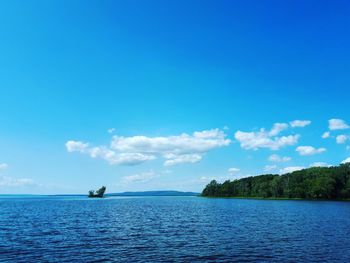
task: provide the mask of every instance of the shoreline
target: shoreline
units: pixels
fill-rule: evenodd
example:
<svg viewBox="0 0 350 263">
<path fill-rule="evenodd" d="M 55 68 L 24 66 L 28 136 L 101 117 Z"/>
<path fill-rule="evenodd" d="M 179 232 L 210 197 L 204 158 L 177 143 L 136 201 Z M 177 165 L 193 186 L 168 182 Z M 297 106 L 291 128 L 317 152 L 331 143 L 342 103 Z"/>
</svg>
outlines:
<svg viewBox="0 0 350 263">
<path fill-rule="evenodd" d="M 226 197 L 216 196 L 205 196 L 199 195 L 198 197 L 204 198 L 221 199 L 238 199 L 257 200 L 270 200 L 289 201 L 334 201 L 349 202 L 350 200 L 350 199 L 319 199 L 301 198 L 286 198 L 270 197 L 264 198 L 266 197 L 253 197 L 231 196 Z"/>
</svg>

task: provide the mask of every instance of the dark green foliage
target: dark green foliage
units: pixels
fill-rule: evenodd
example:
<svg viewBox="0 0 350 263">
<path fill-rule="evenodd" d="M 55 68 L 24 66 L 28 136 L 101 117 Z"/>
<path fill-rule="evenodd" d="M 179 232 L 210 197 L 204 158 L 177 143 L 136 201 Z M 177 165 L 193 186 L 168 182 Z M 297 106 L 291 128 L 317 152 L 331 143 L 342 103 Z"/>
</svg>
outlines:
<svg viewBox="0 0 350 263">
<path fill-rule="evenodd" d="M 101 188 L 96 191 L 96 194 L 94 190 L 90 190 L 89 193 L 88 197 L 95 197 L 102 198 L 104 195 L 106 188 L 107 187 L 103 186 Z"/>
<path fill-rule="evenodd" d="M 215 197 L 246 197 L 269 198 L 296 198 L 319 199 L 350 199 L 350 162 L 339 166 L 331 167 L 315 167 L 294 172 L 282 175 L 270 174 L 244 178 L 232 181 L 226 181 L 223 183 L 219 183 L 214 180 L 209 183 L 202 192 L 202 196 Z"/>
</svg>

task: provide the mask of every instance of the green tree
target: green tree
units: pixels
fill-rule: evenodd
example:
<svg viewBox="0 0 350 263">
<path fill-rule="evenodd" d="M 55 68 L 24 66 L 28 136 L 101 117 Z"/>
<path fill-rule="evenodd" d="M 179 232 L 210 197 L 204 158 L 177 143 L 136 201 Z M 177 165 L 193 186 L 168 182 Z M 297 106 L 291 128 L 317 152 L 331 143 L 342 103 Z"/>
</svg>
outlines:
<svg viewBox="0 0 350 263">
<path fill-rule="evenodd" d="M 267 197 L 300 198 L 329 199 L 346 199 L 350 198 L 350 163 L 332 167 L 315 167 L 294 172 L 282 175 L 274 175 L 270 174 L 244 178 L 232 181 L 225 181 L 222 185 L 213 179 L 204 189 L 202 193 L 203 196 L 228 197 L 230 196 L 235 197 L 258 197 L 269 198 Z"/>
</svg>

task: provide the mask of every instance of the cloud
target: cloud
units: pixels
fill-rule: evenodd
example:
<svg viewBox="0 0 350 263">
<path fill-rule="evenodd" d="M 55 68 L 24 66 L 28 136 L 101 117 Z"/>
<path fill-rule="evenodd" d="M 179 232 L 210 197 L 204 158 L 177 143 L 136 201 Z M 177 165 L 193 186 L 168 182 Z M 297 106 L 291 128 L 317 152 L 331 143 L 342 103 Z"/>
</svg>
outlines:
<svg viewBox="0 0 350 263">
<path fill-rule="evenodd" d="M 90 155 L 93 158 L 100 158 L 105 160 L 112 164 L 123 165 L 121 164 L 130 165 L 138 164 L 161 157 L 165 159 L 164 165 L 169 166 L 184 163 L 195 163 L 200 161 L 205 153 L 214 149 L 227 146 L 231 143 L 231 140 L 226 138 L 227 135 L 222 131 L 218 129 L 211 130 L 197 131 L 191 135 L 184 133 L 176 136 L 158 137 L 149 137 L 141 135 L 128 137 L 120 136 L 113 136 L 111 141 L 110 146 L 106 146 L 90 147 L 88 143 L 77 141 L 67 141 L 66 146 L 68 152 L 78 152 Z"/>
<path fill-rule="evenodd" d="M 269 133 L 270 136 L 275 136 L 279 134 L 281 132 L 287 129 L 288 128 L 288 124 L 284 123 L 275 123 Z"/>
<path fill-rule="evenodd" d="M 290 123 L 291 127 L 303 127 L 307 126 L 311 124 L 311 121 L 309 120 L 294 120 L 296 121 L 291 121 Z"/>
<path fill-rule="evenodd" d="M 133 136 L 131 137 L 113 136 L 111 144 L 112 149 L 125 152 L 138 152 L 162 154 L 171 153 L 176 154 L 199 153 L 203 153 L 213 149 L 229 145 L 231 141 L 225 138 L 226 134 L 218 129 L 211 130 L 207 130 L 199 132 L 195 132 L 191 135 L 184 133 L 178 136 L 160 137 Z"/>
<path fill-rule="evenodd" d="M 84 143 L 80 141 L 76 141 L 70 140 L 71 141 L 67 141 L 65 145 L 68 152 L 79 152 L 84 153 L 84 152 L 89 146 L 89 144 L 88 143 Z"/>
<path fill-rule="evenodd" d="M 277 169 L 277 165 L 266 165 L 263 170 L 265 171 L 263 172 L 269 172 L 273 171 Z"/>
<path fill-rule="evenodd" d="M 297 143 L 300 136 L 298 135 L 293 135 L 277 137 L 277 135 L 288 127 L 288 124 L 284 123 L 275 123 L 270 131 L 266 131 L 265 129 L 261 129 L 257 132 L 249 132 L 237 131 L 235 134 L 235 139 L 240 142 L 240 145 L 243 149 L 250 150 L 248 149 L 257 150 L 260 148 L 268 148 L 272 150 L 278 150 L 283 147 L 293 145 Z"/>
<path fill-rule="evenodd" d="M 349 136 L 345 135 L 338 135 L 336 138 L 337 145 L 338 144 L 344 144 L 349 138 Z"/>
<path fill-rule="evenodd" d="M 269 156 L 268 160 L 272 162 L 287 162 L 291 160 L 291 158 L 289 157 L 280 157 L 280 156 L 276 154 L 271 154 L 273 155 Z"/>
<path fill-rule="evenodd" d="M 293 166 L 289 167 L 286 167 L 282 169 L 280 169 L 280 174 L 284 174 L 291 173 L 295 171 L 297 171 L 305 169 L 305 167 L 299 166 Z"/>
<path fill-rule="evenodd" d="M 111 134 L 112 133 L 114 133 L 116 129 L 115 128 L 111 128 L 106 131 Z"/>
<path fill-rule="evenodd" d="M 0 163 L 0 172 L 2 170 L 6 170 L 8 168 L 8 164 L 4 163 Z"/>
<path fill-rule="evenodd" d="M 322 134 L 322 138 L 325 139 L 330 137 L 330 132 L 325 132 Z"/>
<path fill-rule="evenodd" d="M 296 150 L 300 155 L 305 156 L 317 154 L 325 152 L 327 150 L 324 148 L 318 148 L 318 149 L 311 146 L 300 146 L 296 148 Z"/>
<path fill-rule="evenodd" d="M 313 163 L 309 166 L 312 167 L 330 167 L 332 166 L 324 162 L 316 162 L 314 163 Z"/>
<path fill-rule="evenodd" d="M 168 154 L 164 156 L 165 158 L 169 159 L 164 162 L 164 166 L 171 166 L 184 163 L 196 163 L 202 160 L 202 156 L 198 154 L 188 154 L 178 155 L 172 154 Z"/>
<path fill-rule="evenodd" d="M 341 164 L 350 163 L 350 157 L 348 157 L 348 158 L 342 161 Z"/>
<path fill-rule="evenodd" d="M 350 128 L 349 124 L 348 126 L 345 121 L 340 119 L 330 119 L 329 122 L 329 129 L 332 130 L 341 130 L 348 129 Z"/>
<path fill-rule="evenodd" d="M 123 177 L 122 180 L 123 182 L 127 184 L 132 183 L 144 183 L 153 180 L 156 176 L 155 172 L 151 170 L 152 171 L 146 172 L 145 172 L 128 176 Z"/>
<path fill-rule="evenodd" d="M 140 153 L 118 153 L 112 150 L 111 150 L 104 146 L 94 147 L 89 147 L 89 144 L 78 141 L 68 141 L 66 144 L 67 152 L 77 152 L 81 153 L 86 154 L 93 158 L 99 158 L 105 160 L 112 165 L 136 165 L 142 163 L 146 161 L 154 160 L 156 157 L 153 155 L 148 155 Z"/>
<path fill-rule="evenodd" d="M 93 158 L 100 158 L 106 160 L 109 164 L 116 165 L 135 165 L 140 164 L 144 162 L 156 159 L 157 158 L 153 155 L 140 153 L 118 153 L 114 151 L 102 146 L 103 147 L 94 147 L 87 150 L 87 153 Z"/>
<path fill-rule="evenodd" d="M 239 168 L 235 168 L 233 167 L 228 169 L 228 173 L 231 175 L 235 175 L 241 170 Z"/>
<path fill-rule="evenodd" d="M 28 178 L 18 178 L 18 179 L 6 176 L 0 176 L 0 187 L 15 187 L 24 186 L 33 185 L 34 183 L 34 181 L 32 179 Z"/>
</svg>

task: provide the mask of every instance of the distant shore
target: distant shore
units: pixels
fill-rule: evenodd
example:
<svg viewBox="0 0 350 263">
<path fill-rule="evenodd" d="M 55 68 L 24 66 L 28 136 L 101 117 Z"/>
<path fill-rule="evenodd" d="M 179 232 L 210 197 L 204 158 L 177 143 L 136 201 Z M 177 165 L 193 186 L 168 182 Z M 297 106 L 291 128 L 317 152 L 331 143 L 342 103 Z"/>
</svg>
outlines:
<svg viewBox="0 0 350 263">
<path fill-rule="evenodd" d="M 292 172 L 281 175 L 277 174 L 266 174 L 238 179 L 232 181 L 228 180 L 219 184 L 216 180 L 212 180 L 203 190 L 201 195 L 208 197 L 219 197 L 250 198 L 263 199 L 286 200 L 350 200 L 350 163 L 345 163 L 338 166 L 326 167 L 313 167 Z"/>
<path fill-rule="evenodd" d="M 193 192 L 185 192 L 173 190 L 166 190 L 162 191 L 145 191 L 113 193 L 108 193 L 104 195 L 104 198 L 111 197 L 126 197 L 131 196 L 129 197 L 136 196 L 168 196 L 199 196 L 200 194 L 201 193 Z M 66 197 L 72 196 L 81 197 L 86 197 L 89 195 L 83 194 L 0 194 L 0 197 L 56 197 L 54 196 L 61 197 L 59 196 Z"/>
<path fill-rule="evenodd" d="M 275 197 L 252 197 L 230 196 L 225 197 L 223 196 L 205 196 L 199 195 L 199 197 L 213 199 L 238 199 L 257 200 L 274 200 L 289 201 L 287 200 L 294 201 L 343 201 L 348 202 L 350 201 L 349 197 L 348 199 L 321 199 L 317 198 L 313 199 L 309 198 L 289 198 L 279 197 L 281 198 Z"/>
</svg>

